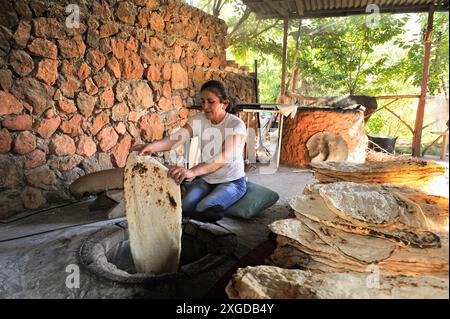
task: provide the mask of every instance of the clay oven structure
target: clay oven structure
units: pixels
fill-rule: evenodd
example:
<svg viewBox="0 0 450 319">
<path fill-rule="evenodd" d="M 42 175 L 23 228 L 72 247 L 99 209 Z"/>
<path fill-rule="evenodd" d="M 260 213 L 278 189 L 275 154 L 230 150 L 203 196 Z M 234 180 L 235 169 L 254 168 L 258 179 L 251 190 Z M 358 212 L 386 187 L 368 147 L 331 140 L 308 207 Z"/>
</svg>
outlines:
<svg viewBox="0 0 450 319">
<path fill-rule="evenodd" d="M 298 167 L 306 167 L 313 161 L 348 161 L 357 163 L 361 163 L 365 161 L 365 155 L 367 144 L 367 137 L 364 130 L 364 111 L 360 109 L 344 109 L 329 107 L 302 107 L 297 110 L 295 118 L 286 118 L 284 123 L 280 159 L 281 164 Z"/>
</svg>

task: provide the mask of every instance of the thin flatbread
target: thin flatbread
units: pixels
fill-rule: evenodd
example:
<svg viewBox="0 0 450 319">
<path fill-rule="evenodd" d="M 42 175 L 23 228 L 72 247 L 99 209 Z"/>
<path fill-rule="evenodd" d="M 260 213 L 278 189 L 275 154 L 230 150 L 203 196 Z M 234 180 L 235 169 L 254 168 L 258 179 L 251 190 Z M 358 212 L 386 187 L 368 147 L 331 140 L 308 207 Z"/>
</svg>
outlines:
<svg viewBox="0 0 450 319">
<path fill-rule="evenodd" d="M 405 159 L 400 157 L 396 159 L 362 163 L 338 162 L 323 162 L 311 163 L 316 179 L 323 183 L 337 182 L 342 181 L 349 181 L 359 183 L 370 183 L 383 184 L 388 183 L 400 186 L 409 186 L 425 190 L 437 180 L 434 179 L 445 174 L 445 167 L 434 161 L 429 160 L 425 161 L 413 158 Z"/>
<path fill-rule="evenodd" d="M 124 172 L 123 168 L 113 168 L 115 169 L 110 169 L 99 171 L 82 176 L 73 182 L 69 187 L 70 192 L 75 196 L 81 196 L 85 194 L 96 194 L 104 191 L 123 188 L 123 176 Z"/>
<path fill-rule="evenodd" d="M 407 203 L 401 200 L 393 194 L 378 185 L 370 184 L 360 184 L 349 182 L 338 182 L 340 183 L 325 184 L 318 186 L 319 194 L 324 200 L 328 207 L 340 217 L 351 222 L 356 225 L 378 227 L 383 227 L 396 223 L 409 207 L 407 207 Z M 415 208 L 420 210 L 419 206 Z"/>
<path fill-rule="evenodd" d="M 376 237 L 361 235 L 353 233 L 349 233 L 335 228 L 326 226 L 313 221 L 303 216 L 296 216 L 302 222 L 322 239 L 326 243 L 338 251 L 346 257 L 356 261 L 368 264 L 377 263 L 390 257 L 397 247 L 397 245 L 389 240 Z"/>
<path fill-rule="evenodd" d="M 416 230 L 412 231 L 411 229 L 399 227 L 395 225 L 389 228 L 371 227 L 355 225 L 348 221 L 341 218 L 332 211 L 328 207 L 321 196 L 317 194 L 311 194 L 309 195 L 298 195 L 289 199 L 289 204 L 294 210 L 296 216 L 302 215 L 312 220 L 323 224 L 327 226 L 337 228 L 343 231 L 376 237 L 385 238 L 397 243 L 399 245 L 409 245 L 419 248 L 441 247 L 440 237 L 429 231 Z"/>
<path fill-rule="evenodd" d="M 279 220 L 269 224 L 269 229 L 278 236 L 277 239 L 282 245 L 289 244 L 308 254 L 313 257 L 321 257 L 328 258 L 342 264 L 347 264 L 348 267 L 355 266 L 358 268 L 365 266 L 364 263 L 346 258 L 338 251 L 326 243 L 315 233 L 299 220 L 294 218 L 289 219 Z"/>
<path fill-rule="evenodd" d="M 422 276 L 386 276 L 382 274 L 376 276 L 369 274 L 337 273 L 330 273 L 318 274 L 308 271 L 281 268 L 272 266 L 259 266 L 253 267 L 239 268 L 225 289 L 229 298 L 234 299 L 308 299 L 353 299 L 402 299 L 407 298 L 416 299 L 435 298 L 448 299 L 449 285 L 448 277 Z"/>
<path fill-rule="evenodd" d="M 426 193 L 416 189 L 404 187 L 398 187 L 391 185 L 385 186 L 394 192 L 407 198 L 420 206 L 427 220 L 430 225 L 431 230 L 440 233 L 448 233 L 449 223 L 449 199 L 445 197 L 432 195 Z"/>
<path fill-rule="evenodd" d="M 419 206 L 399 195 L 387 190 L 380 185 L 370 184 L 361 184 L 350 182 L 337 182 L 339 183 L 325 184 L 318 187 L 319 193 L 324 200 L 328 207 L 340 217 L 351 222 L 356 225 L 375 227 L 384 227 L 400 222 L 409 227 L 419 228 L 423 230 L 429 230 L 429 226 Z"/>
<path fill-rule="evenodd" d="M 173 179 L 167 177 L 168 169 L 153 158 L 148 156 L 140 156 L 135 151 L 128 157 L 124 175 L 124 186 L 126 213 L 130 236 L 131 251 L 137 272 L 157 274 L 176 272 L 178 269 L 181 250 L 181 238 L 182 230 L 181 226 L 182 216 L 180 188 Z"/>
</svg>

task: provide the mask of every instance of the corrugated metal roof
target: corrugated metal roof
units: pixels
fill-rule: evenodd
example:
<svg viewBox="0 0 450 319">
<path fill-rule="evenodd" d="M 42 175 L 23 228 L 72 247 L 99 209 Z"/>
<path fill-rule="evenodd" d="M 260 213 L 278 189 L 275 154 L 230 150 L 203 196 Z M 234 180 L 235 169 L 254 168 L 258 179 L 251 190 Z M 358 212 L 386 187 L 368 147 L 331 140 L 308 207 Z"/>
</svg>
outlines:
<svg viewBox="0 0 450 319">
<path fill-rule="evenodd" d="M 430 6 L 434 5 L 437 11 L 449 11 L 449 0 L 242 0 L 260 19 L 272 18 L 287 19 L 312 18 L 344 16 L 358 14 L 370 13 L 374 10 L 380 10 L 375 12 L 386 13 L 402 13 L 427 12 Z"/>
</svg>

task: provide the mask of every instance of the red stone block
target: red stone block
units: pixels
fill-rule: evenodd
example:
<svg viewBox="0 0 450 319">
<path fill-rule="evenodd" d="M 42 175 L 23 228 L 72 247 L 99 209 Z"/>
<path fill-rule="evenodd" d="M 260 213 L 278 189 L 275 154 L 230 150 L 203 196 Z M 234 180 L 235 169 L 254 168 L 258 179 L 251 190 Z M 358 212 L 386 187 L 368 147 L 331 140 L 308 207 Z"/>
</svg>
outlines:
<svg viewBox="0 0 450 319">
<path fill-rule="evenodd" d="M 5 128 L 1 129 L 0 130 L 0 153 L 8 153 L 11 149 L 12 138 L 11 137 L 8 130 Z"/>
<path fill-rule="evenodd" d="M 76 149 L 75 144 L 73 139 L 67 135 L 59 135 L 52 138 L 50 145 L 51 150 L 55 155 L 60 156 L 71 155 L 75 154 Z"/>
<path fill-rule="evenodd" d="M 163 81 L 169 81 L 171 79 L 172 73 L 171 63 L 165 63 L 163 68 L 162 71 L 162 77 Z"/>
<path fill-rule="evenodd" d="M 87 157 L 91 157 L 96 152 L 97 148 L 96 144 L 95 144 L 91 138 L 83 135 L 84 136 L 80 136 L 80 137 L 77 144 L 76 153 L 81 156 Z"/>
<path fill-rule="evenodd" d="M 92 136 L 93 135 L 97 135 L 97 134 L 104 126 L 110 122 L 110 121 L 109 117 L 107 113 L 104 112 L 99 115 L 95 117 L 95 118 L 93 121 L 92 126 L 90 126 L 89 130 Z"/>
<path fill-rule="evenodd" d="M 166 112 L 168 111 L 172 108 L 172 104 L 170 100 L 164 97 L 161 97 L 158 103 L 158 109 L 161 111 Z"/>
<path fill-rule="evenodd" d="M 53 85 L 56 81 L 58 77 L 58 67 L 59 63 L 58 60 L 48 59 L 44 59 L 39 62 L 38 66 L 37 77 L 38 78 L 42 80 L 47 84 L 49 85 Z"/>
<path fill-rule="evenodd" d="M 112 82 L 111 77 L 108 72 L 102 72 L 98 74 L 96 74 L 93 78 L 93 79 L 97 87 L 100 88 L 108 87 L 112 86 Z"/>
<path fill-rule="evenodd" d="M 139 79 L 142 77 L 144 69 L 141 62 L 140 57 L 135 53 L 131 51 L 127 50 L 126 49 L 124 58 L 121 64 L 121 72 L 123 79 L 127 80 L 134 79 Z"/>
<path fill-rule="evenodd" d="M 97 94 L 98 92 L 98 88 L 94 83 L 92 79 L 93 78 L 87 78 L 85 81 L 85 88 L 87 93 L 92 96 Z"/>
<path fill-rule="evenodd" d="M 22 50 L 13 50 L 10 55 L 9 58 L 9 63 L 12 68 L 15 72 L 21 76 L 25 76 L 32 72 L 34 67 L 34 64 L 33 60 L 28 53 Z"/>
<path fill-rule="evenodd" d="M 72 63 L 70 63 L 70 60 L 63 60 L 61 69 L 61 73 L 64 75 L 69 76 L 74 76 L 75 74 L 75 69 Z"/>
<path fill-rule="evenodd" d="M 160 14 L 156 12 L 153 12 L 150 18 L 150 28 L 161 33 L 163 33 L 165 24 L 164 21 L 164 20 Z"/>
<path fill-rule="evenodd" d="M 163 86 L 162 87 L 162 92 L 163 96 L 169 99 L 172 97 L 172 89 L 170 83 L 171 82 L 164 82 Z"/>
<path fill-rule="evenodd" d="M 39 149 L 35 149 L 35 150 L 25 155 L 24 168 L 28 170 L 28 169 L 32 169 L 40 166 L 45 164 L 46 162 L 46 156 L 45 152 Z"/>
<path fill-rule="evenodd" d="M 89 62 L 92 66 L 95 72 L 97 72 L 99 71 L 105 66 L 106 60 L 102 52 L 98 50 L 89 50 L 87 57 L 87 58 Z"/>
<path fill-rule="evenodd" d="M 60 128 L 63 133 L 73 137 L 79 136 L 83 134 L 82 127 L 82 125 L 85 120 L 80 114 L 75 114 L 71 119 L 67 121 L 63 121 L 60 126 Z"/>
<path fill-rule="evenodd" d="M 14 39 L 18 47 L 23 48 L 25 48 L 27 44 L 30 37 L 31 28 L 31 24 L 29 21 L 21 20 L 14 34 Z"/>
<path fill-rule="evenodd" d="M 160 80 L 160 72 L 155 66 L 151 65 L 147 70 L 146 78 L 150 81 L 155 82 Z"/>
<path fill-rule="evenodd" d="M 113 57 L 107 61 L 107 65 L 108 67 L 112 72 L 114 76 L 118 79 L 120 79 L 121 75 L 120 66 L 118 60 L 114 57 Z"/>
<path fill-rule="evenodd" d="M 139 113 L 132 111 L 128 114 L 128 120 L 132 122 L 138 122 L 141 116 Z"/>
<path fill-rule="evenodd" d="M 56 131 L 59 126 L 62 120 L 58 117 L 53 117 L 55 118 L 46 119 L 39 121 L 35 127 L 35 131 L 43 138 L 46 139 L 50 137 Z"/>
<path fill-rule="evenodd" d="M 20 132 L 16 137 L 14 141 L 14 152 L 22 155 L 25 154 L 32 152 L 36 147 L 36 138 L 32 133 L 28 131 L 23 131 L 25 132 Z"/>
<path fill-rule="evenodd" d="M 80 82 L 75 78 L 71 76 L 67 76 L 67 79 L 63 82 L 61 83 L 60 88 L 59 88 L 64 96 L 69 98 L 73 98 L 80 85 Z"/>
<path fill-rule="evenodd" d="M 179 115 L 182 119 L 186 119 L 189 115 L 189 110 L 185 108 L 181 108 L 183 109 L 180 109 L 178 115 L 179 113 Z"/>
<path fill-rule="evenodd" d="M 108 22 L 100 27 L 99 32 L 100 38 L 106 38 L 111 36 L 119 32 L 119 25 L 116 23 L 112 22 Z"/>
<path fill-rule="evenodd" d="M 113 120 L 116 121 L 126 121 L 129 111 L 128 106 L 125 104 L 127 103 L 118 103 L 120 104 L 116 104 L 112 109 L 112 113 L 111 115 Z"/>
<path fill-rule="evenodd" d="M 100 96 L 100 107 L 103 108 L 110 108 L 113 106 L 114 102 L 114 94 L 112 90 L 113 89 L 106 89 Z"/>
<path fill-rule="evenodd" d="M 172 89 L 176 90 L 181 89 L 187 88 L 188 86 L 188 78 L 187 73 L 179 63 L 176 63 L 172 64 L 172 76 L 171 81 Z"/>
<path fill-rule="evenodd" d="M 10 116 L 3 119 L 2 124 L 3 127 L 12 130 L 22 131 L 31 130 L 32 128 L 32 117 L 28 115 L 17 115 L 15 116 Z"/>
<path fill-rule="evenodd" d="M 60 109 L 63 113 L 68 114 L 78 111 L 73 101 L 71 100 L 59 100 L 58 103 Z"/>
<path fill-rule="evenodd" d="M 131 51 L 136 52 L 137 52 L 139 44 L 135 37 L 130 37 L 127 42 L 126 44 L 126 48 Z"/>
<path fill-rule="evenodd" d="M 126 133 L 126 128 L 124 123 L 122 122 L 117 123 L 114 127 L 114 128 L 118 134 L 123 135 Z"/>
<path fill-rule="evenodd" d="M 80 80 L 84 80 L 88 77 L 90 76 L 91 70 L 91 69 L 86 62 L 83 62 L 80 67 L 78 71 L 78 77 Z"/>
<path fill-rule="evenodd" d="M 117 146 L 112 153 L 113 157 L 113 159 L 117 167 L 124 167 L 126 163 L 127 157 L 129 153 L 129 150 L 131 146 L 131 138 L 129 135 L 125 135 L 118 144 Z"/>
<path fill-rule="evenodd" d="M 60 51 L 60 55 L 64 58 L 83 58 L 86 50 L 86 46 L 81 37 L 78 37 L 73 39 L 68 39 L 58 40 L 58 44 Z"/>
<path fill-rule="evenodd" d="M 57 179 L 55 173 L 51 170 L 50 170 L 48 166 L 44 165 L 28 171 L 25 171 L 25 177 L 28 184 L 35 187 L 43 189 L 50 189 L 55 183 Z"/>
<path fill-rule="evenodd" d="M 28 50 L 38 56 L 41 56 L 47 58 L 56 59 L 58 55 L 58 49 L 56 45 L 56 44 L 51 41 L 41 38 L 36 38 L 27 46 Z"/>
<path fill-rule="evenodd" d="M 113 53 L 115 58 L 119 59 L 123 59 L 125 54 L 125 43 L 123 39 L 119 39 L 114 37 L 112 38 L 111 39 L 111 45 Z"/>
<path fill-rule="evenodd" d="M 158 115 L 156 114 L 153 114 L 142 117 L 139 124 L 141 133 L 141 136 L 145 141 L 150 142 L 154 140 L 162 138 L 164 131 L 164 126 L 161 121 Z"/>
<path fill-rule="evenodd" d="M 0 115 L 16 114 L 20 114 L 21 113 L 23 109 L 23 105 L 16 97 L 9 93 L 2 91 L 0 91 L 0 101 L 2 101 L 2 103 L 0 103 Z"/>
<path fill-rule="evenodd" d="M 109 150 L 116 145 L 118 138 L 118 136 L 113 127 L 109 126 L 104 128 L 97 134 L 97 139 L 99 142 L 99 146 L 101 150 L 101 151 L 105 152 Z"/>
<path fill-rule="evenodd" d="M 118 19 L 126 24 L 130 25 L 134 25 L 137 13 L 138 13 L 137 8 L 134 4 L 129 2 L 123 1 L 124 2 L 119 2 L 119 3 L 115 12 L 115 14 Z"/>
</svg>

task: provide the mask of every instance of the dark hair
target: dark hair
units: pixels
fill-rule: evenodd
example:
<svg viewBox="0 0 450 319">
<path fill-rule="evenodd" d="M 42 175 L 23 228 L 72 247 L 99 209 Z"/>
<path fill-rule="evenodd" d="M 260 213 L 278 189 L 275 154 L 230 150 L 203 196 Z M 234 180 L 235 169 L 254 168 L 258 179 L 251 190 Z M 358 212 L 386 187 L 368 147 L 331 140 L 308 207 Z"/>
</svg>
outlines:
<svg viewBox="0 0 450 319">
<path fill-rule="evenodd" d="M 226 110 L 228 113 L 235 114 L 236 112 L 236 104 L 235 99 L 230 96 L 225 86 L 222 82 L 215 80 L 211 80 L 206 82 L 201 86 L 200 92 L 207 91 L 208 91 L 215 94 L 219 98 L 220 102 L 224 102 L 226 99 L 229 102 Z"/>
</svg>

